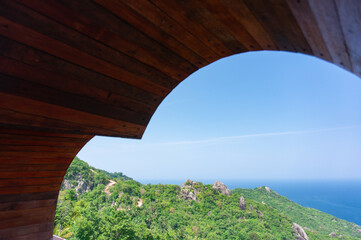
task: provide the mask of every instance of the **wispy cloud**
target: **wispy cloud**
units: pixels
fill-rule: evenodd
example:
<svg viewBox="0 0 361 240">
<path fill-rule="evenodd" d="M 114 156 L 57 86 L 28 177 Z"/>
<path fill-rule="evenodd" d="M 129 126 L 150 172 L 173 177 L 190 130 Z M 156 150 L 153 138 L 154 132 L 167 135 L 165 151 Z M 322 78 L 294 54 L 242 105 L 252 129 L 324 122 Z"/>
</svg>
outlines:
<svg viewBox="0 0 361 240">
<path fill-rule="evenodd" d="M 236 140 L 241 139 L 251 138 L 262 137 L 278 136 L 287 135 L 296 135 L 307 134 L 324 132 L 328 132 L 340 130 L 343 130 L 359 128 L 361 127 L 361 125 L 356 125 L 354 126 L 349 126 L 330 128 L 317 129 L 307 130 L 289 131 L 279 132 L 273 132 L 261 133 L 249 134 L 233 136 L 220 137 L 216 138 L 211 138 L 198 140 L 180 141 L 161 143 L 155 144 L 158 145 L 168 146 L 171 145 L 185 145 L 206 144 L 213 144 Z"/>
</svg>

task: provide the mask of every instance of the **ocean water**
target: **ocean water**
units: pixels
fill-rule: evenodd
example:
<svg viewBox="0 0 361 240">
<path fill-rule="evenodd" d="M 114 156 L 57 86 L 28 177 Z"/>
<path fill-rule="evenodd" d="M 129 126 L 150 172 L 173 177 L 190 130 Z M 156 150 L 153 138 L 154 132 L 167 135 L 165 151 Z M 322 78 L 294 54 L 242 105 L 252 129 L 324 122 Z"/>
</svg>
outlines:
<svg viewBox="0 0 361 240">
<path fill-rule="evenodd" d="M 311 207 L 330 214 L 342 219 L 361 225 L 361 180 L 289 180 L 256 180 L 224 180 L 220 179 L 229 189 L 242 188 L 253 188 L 261 186 L 268 186 L 273 190 L 295 202 L 305 207 Z M 156 184 L 160 183 L 165 184 L 182 184 L 185 180 L 161 180 L 141 180 L 140 182 L 144 184 Z M 191 179 L 206 184 L 213 184 L 215 180 L 211 179 Z"/>
</svg>

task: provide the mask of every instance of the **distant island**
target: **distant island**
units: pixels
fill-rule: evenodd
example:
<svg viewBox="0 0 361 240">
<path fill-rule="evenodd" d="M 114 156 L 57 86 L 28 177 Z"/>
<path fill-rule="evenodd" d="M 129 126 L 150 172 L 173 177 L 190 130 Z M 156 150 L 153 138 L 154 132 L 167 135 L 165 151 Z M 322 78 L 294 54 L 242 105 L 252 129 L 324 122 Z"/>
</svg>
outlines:
<svg viewBox="0 0 361 240">
<path fill-rule="evenodd" d="M 63 182 L 59 196 L 55 219 L 54 234 L 70 240 L 76 239 L 84 240 L 102 239 L 100 240 L 135 239 L 243 239 L 247 240 L 266 239 L 283 240 L 294 239 L 300 240 L 315 239 L 361 239 L 361 226 L 340 219 L 312 208 L 305 208 L 270 189 L 264 186 L 253 189 L 239 189 L 230 190 L 222 183 L 217 181 L 212 185 L 194 181 L 188 179 L 181 186 L 168 184 L 144 185 L 121 173 L 112 173 L 92 167 L 76 157 L 68 170 Z"/>
</svg>

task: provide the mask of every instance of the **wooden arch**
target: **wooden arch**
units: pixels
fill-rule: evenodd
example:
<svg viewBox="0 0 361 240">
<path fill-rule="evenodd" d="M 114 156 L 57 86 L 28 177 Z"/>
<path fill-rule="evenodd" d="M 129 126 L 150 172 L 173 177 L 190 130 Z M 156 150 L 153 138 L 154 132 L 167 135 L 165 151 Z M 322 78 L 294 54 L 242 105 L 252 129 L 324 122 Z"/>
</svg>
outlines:
<svg viewBox="0 0 361 240">
<path fill-rule="evenodd" d="M 96 135 L 141 138 L 150 118 L 161 102 L 182 80 L 198 69 L 218 59 L 241 52 L 263 50 L 280 50 L 310 54 L 334 63 L 361 77 L 361 1 L 353 0 L 149 0 L 0 0 L 0 239 L 51 239 L 58 192 L 64 175 L 73 158 L 86 142 Z"/>
</svg>

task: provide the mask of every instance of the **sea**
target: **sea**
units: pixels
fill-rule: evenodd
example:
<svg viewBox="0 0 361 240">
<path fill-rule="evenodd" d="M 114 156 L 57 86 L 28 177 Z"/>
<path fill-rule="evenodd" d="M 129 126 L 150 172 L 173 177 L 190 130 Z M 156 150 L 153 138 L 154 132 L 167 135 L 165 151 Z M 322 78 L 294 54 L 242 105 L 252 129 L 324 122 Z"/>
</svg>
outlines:
<svg viewBox="0 0 361 240">
<path fill-rule="evenodd" d="M 192 179 L 192 180 L 201 182 L 204 184 L 213 184 L 215 180 L 223 182 L 229 189 L 242 188 L 251 188 L 251 189 L 262 186 L 267 186 L 278 193 L 303 206 L 317 209 L 330 214 L 338 218 L 343 219 L 361 226 L 361 180 L 233 180 L 211 179 Z M 153 179 L 151 180 L 139 180 L 143 184 L 173 184 L 180 185 L 186 180 L 169 180 Z"/>
</svg>

